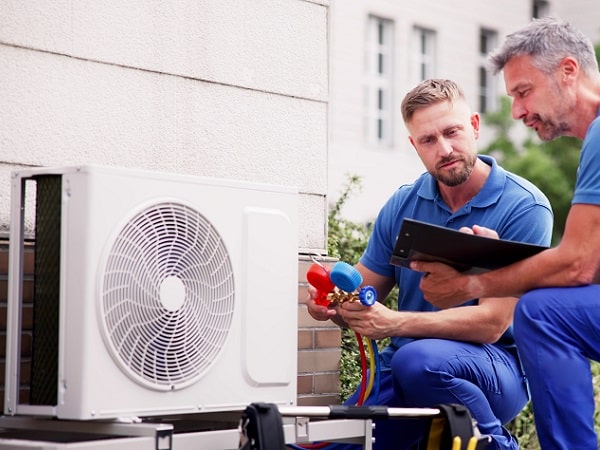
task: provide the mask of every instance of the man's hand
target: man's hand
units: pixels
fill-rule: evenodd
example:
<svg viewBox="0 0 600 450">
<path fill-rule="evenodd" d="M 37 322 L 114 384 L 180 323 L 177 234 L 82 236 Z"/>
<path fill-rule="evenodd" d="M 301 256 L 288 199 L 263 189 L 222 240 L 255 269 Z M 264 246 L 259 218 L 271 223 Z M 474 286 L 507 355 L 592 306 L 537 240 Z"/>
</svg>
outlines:
<svg viewBox="0 0 600 450">
<path fill-rule="evenodd" d="M 382 304 L 378 302 L 371 306 L 365 306 L 358 302 L 345 302 L 338 305 L 338 314 L 351 329 L 363 336 L 373 339 L 382 339 L 391 336 L 391 332 L 394 322 L 394 316 L 399 312 L 391 310 Z"/>
<path fill-rule="evenodd" d="M 475 225 L 471 228 L 467 227 L 461 227 L 459 231 L 464 233 L 477 235 L 490 238 L 499 239 L 498 233 L 494 230 L 479 225 Z"/>
<path fill-rule="evenodd" d="M 337 313 L 335 308 L 331 308 L 317 304 L 315 300 L 317 297 L 317 289 L 310 285 L 308 287 L 309 298 L 306 302 L 308 312 L 315 320 L 322 321 L 326 321 L 335 317 Z"/>
<path fill-rule="evenodd" d="M 413 270 L 423 272 L 424 274 L 421 280 L 420 287 L 426 300 L 439 308 L 443 309 L 459 305 L 478 296 L 471 293 L 470 289 L 474 284 L 471 276 L 462 274 L 451 267 L 442 263 L 432 262 L 413 261 L 409 266 Z"/>
<path fill-rule="evenodd" d="M 458 305 L 472 299 L 481 297 L 480 292 L 480 285 L 476 276 L 462 274 L 450 266 L 440 263 L 412 261 L 410 265 L 412 270 L 419 271 L 424 273 L 420 286 L 426 300 L 427 300 L 435 306 L 442 309 Z M 499 237 L 496 231 L 479 225 L 475 225 L 471 228 L 463 227 L 459 230 L 465 233 L 478 235 L 486 237 L 498 239 Z"/>
</svg>

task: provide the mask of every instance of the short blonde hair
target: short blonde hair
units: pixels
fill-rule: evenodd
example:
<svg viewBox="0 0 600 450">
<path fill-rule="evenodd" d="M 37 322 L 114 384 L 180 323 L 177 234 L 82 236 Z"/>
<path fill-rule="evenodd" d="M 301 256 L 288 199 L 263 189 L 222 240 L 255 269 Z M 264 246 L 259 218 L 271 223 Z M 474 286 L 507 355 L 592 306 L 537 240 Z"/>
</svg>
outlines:
<svg viewBox="0 0 600 450">
<path fill-rule="evenodd" d="M 440 102 L 447 101 L 453 102 L 458 99 L 465 99 L 464 93 L 456 83 L 450 80 L 444 79 L 428 79 L 423 81 L 407 93 L 402 101 L 401 108 L 402 116 L 405 123 L 409 122 L 417 110 L 427 107 Z"/>
</svg>

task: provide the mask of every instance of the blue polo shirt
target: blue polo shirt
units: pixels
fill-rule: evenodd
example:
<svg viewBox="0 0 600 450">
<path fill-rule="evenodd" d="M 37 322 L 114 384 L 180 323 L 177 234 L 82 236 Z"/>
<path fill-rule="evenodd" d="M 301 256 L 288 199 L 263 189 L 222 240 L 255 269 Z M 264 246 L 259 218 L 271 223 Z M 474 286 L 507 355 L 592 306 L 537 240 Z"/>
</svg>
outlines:
<svg viewBox="0 0 600 450">
<path fill-rule="evenodd" d="M 600 205 L 600 158 L 598 158 L 598 152 L 600 152 L 600 109 L 596 118 L 589 126 L 583 142 L 581 152 L 572 204 L 582 203 Z"/>
<path fill-rule="evenodd" d="M 437 309 L 424 299 L 419 287 L 422 274 L 408 269 L 395 266 L 389 263 L 403 219 L 406 217 L 450 228 L 457 229 L 466 226 L 480 225 L 496 230 L 502 239 L 532 243 L 546 246 L 550 245 L 553 222 L 553 215 L 549 201 L 537 187 L 528 181 L 501 168 L 492 157 L 480 155 L 480 159 L 492 168 L 487 180 L 480 192 L 460 209 L 453 213 L 443 200 L 438 189 L 436 180 L 428 173 L 422 174 L 413 184 L 401 186 L 391 197 L 382 208 L 377 217 L 372 234 L 360 261 L 365 267 L 378 274 L 394 278 L 399 288 L 398 309 L 409 311 L 431 311 Z M 395 350 L 412 339 L 392 337 L 390 348 L 382 352 L 383 362 L 388 362 Z M 512 329 L 499 341 L 502 345 L 513 346 Z"/>
</svg>

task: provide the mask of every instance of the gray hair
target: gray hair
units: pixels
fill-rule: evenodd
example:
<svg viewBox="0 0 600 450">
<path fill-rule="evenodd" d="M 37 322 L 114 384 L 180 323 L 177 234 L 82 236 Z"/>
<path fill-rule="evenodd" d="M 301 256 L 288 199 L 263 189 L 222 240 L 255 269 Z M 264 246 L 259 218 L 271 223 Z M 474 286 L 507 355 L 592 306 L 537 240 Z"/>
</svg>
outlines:
<svg viewBox="0 0 600 450">
<path fill-rule="evenodd" d="M 532 56 L 532 64 L 543 73 L 548 74 L 553 73 L 563 59 L 568 56 L 575 58 L 578 62 L 583 72 L 590 76 L 598 72 L 598 65 L 593 44 L 591 40 L 565 20 L 548 17 L 539 19 L 535 19 L 521 29 L 507 36 L 503 46 L 488 56 L 488 69 L 495 74 L 501 71 L 511 58 L 520 55 L 527 55 Z"/>
<path fill-rule="evenodd" d="M 401 105 L 401 110 L 404 122 L 408 123 L 417 110 L 445 101 L 453 102 L 459 98 L 464 99 L 464 94 L 460 87 L 453 81 L 445 79 L 427 79 L 420 83 L 405 95 Z"/>
</svg>

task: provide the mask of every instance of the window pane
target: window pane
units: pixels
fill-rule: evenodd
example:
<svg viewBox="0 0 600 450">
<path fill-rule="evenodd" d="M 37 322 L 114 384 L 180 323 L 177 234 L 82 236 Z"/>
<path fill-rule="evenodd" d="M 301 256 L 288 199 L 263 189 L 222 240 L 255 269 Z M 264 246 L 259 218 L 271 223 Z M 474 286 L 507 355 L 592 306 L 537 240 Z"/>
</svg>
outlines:
<svg viewBox="0 0 600 450">
<path fill-rule="evenodd" d="M 541 18 L 547 16 L 549 12 L 549 8 L 548 1 L 544 0 L 534 0 L 533 2 L 533 6 L 532 17 L 535 18 Z"/>
<path fill-rule="evenodd" d="M 415 27 L 414 31 L 416 52 L 414 56 L 414 63 L 416 70 L 414 83 L 419 82 L 427 78 L 435 77 L 435 32 L 421 28 Z"/>
<path fill-rule="evenodd" d="M 487 111 L 486 87 L 487 81 L 487 76 L 485 68 L 480 67 L 479 72 L 479 93 L 480 91 L 479 100 L 479 113 L 486 113 Z"/>
<path fill-rule="evenodd" d="M 495 107 L 497 99 L 497 78 L 486 70 L 485 66 L 487 61 L 487 54 L 495 48 L 497 39 L 497 32 L 487 29 L 480 29 L 480 62 L 478 70 L 479 92 L 479 112 L 484 113 L 492 111 Z"/>
<path fill-rule="evenodd" d="M 373 16 L 368 17 L 365 48 L 364 111 L 364 128 L 365 140 L 371 144 L 388 146 L 392 144 L 393 124 L 392 98 L 393 90 L 393 21 Z"/>
</svg>

